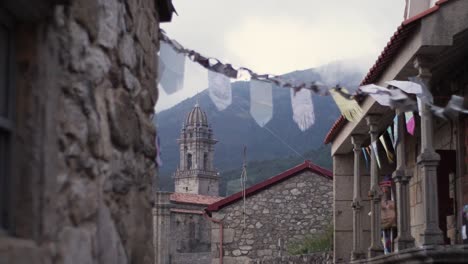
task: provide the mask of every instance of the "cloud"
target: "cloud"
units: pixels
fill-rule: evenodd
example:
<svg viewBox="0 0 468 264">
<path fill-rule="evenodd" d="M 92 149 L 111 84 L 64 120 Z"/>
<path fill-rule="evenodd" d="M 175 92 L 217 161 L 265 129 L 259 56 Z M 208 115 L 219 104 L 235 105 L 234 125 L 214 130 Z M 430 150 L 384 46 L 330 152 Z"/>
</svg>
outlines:
<svg viewBox="0 0 468 264">
<path fill-rule="evenodd" d="M 378 55 L 403 19 L 404 0 L 297 0 L 288 2 L 277 0 L 239 0 L 235 1 L 221 0 L 172 0 L 180 16 L 174 16 L 172 22 L 162 24 L 161 27 L 172 37 L 188 48 L 196 50 L 207 56 L 216 57 L 233 65 L 250 67 L 254 71 L 279 74 L 296 70 L 317 67 L 332 61 L 352 59 L 365 62 L 360 67 L 368 68 Z M 156 109 L 159 111 L 195 94 L 206 87 L 196 87 L 194 83 L 177 94 L 166 97 L 162 91 Z"/>
<path fill-rule="evenodd" d="M 347 60 L 365 56 L 378 49 L 378 45 L 373 40 L 376 34 L 365 25 L 358 27 L 325 22 L 319 25 L 311 25 L 288 17 L 276 18 L 257 18 L 253 17 L 245 20 L 238 28 L 227 35 L 225 43 L 229 57 L 237 57 L 246 66 L 261 72 L 280 74 L 299 69 L 304 69 L 338 60 Z"/>
</svg>

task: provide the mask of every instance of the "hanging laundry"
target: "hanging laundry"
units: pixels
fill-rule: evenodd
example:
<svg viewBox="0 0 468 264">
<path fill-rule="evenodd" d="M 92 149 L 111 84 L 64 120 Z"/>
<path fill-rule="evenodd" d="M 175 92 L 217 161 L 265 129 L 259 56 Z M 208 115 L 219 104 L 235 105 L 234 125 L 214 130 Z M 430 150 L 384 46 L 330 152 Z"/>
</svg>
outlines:
<svg viewBox="0 0 468 264">
<path fill-rule="evenodd" d="M 385 141 L 384 135 L 381 135 L 379 138 L 380 141 L 382 145 L 383 146 L 386 153 L 387 158 L 389 162 L 390 163 L 394 163 L 394 157 L 393 153 L 389 150 Z"/>
<path fill-rule="evenodd" d="M 336 92 L 336 88 L 334 88 L 329 90 L 329 91 L 333 98 L 341 113 L 348 121 L 353 122 L 357 121 L 358 120 L 362 117 L 362 110 L 356 101 L 347 99 L 341 95 L 337 90 Z M 349 94 L 348 90 L 344 88 L 338 88 L 344 93 Z"/>
<path fill-rule="evenodd" d="M 370 146 L 366 147 L 365 149 L 367 153 L 368 158 L 369 156 L 369 161 L 370 159 L 372 154 Z"/>
<path fill-rule="evenodd" d="M 415 121 L 413 112 L 405 112 L 405 117 L 407 132 L 412 135 L 414 135 L 415 129 Z"/>
<path fill-rule="evenodd" d="M 290 91 L 291 98 L 291 102 L 293 114 L 293 119 L 296 123 L 301 131 L 304 131 L 311 127 L 315 122 L 315 116 L 313 104 L 310 90 L 303 89 L 296 92 L 292 89 Z"/>
<path fill-rule="evenodd" d="M 160 77 L 159 83 L 163 90 L 169 95 L 174 93 L 182 89 L 184 81 L 185 59 L 184 55 L 176 52 L 171 46 L 164 42 L 161 42 L 160 49 L 159 64 L 158 73 Z"/>
<path fill-rule="evenodd" d="M 365 148 L 360 149 L 362 150 L 365 161 L 366 168 L 369 169 L 369 160 L 368 156 L 366 152 L 366 148 Z"/>
<path fill-rule="evenodd" d="M 377 162 L 378 167 L 381 168 L 381 164 L 380 159 L 378 154 L 377 141 L 375 141 L 371 143 L 372 150 L 373 156 L 374 154 Z"/>
<path fill-rule="evenodd" d="M 221 111 L 227 108 L 232 102 L 232 95 L 231 84 L 229 78 L 224 75 L 214 72 L 208 70 L 208 76 L 209 88 L 208 86 L 209 95 L 218 110 Z"/>
<path fill-rule="evenodd" d="M 267 123 L 271 120 L 273 113 L 272 88 L 272 84 L 262 81 L 252 80 L 250 83 L 250 112 L 252 116 L 259 126 L 263 127 Z"/>
</svg>

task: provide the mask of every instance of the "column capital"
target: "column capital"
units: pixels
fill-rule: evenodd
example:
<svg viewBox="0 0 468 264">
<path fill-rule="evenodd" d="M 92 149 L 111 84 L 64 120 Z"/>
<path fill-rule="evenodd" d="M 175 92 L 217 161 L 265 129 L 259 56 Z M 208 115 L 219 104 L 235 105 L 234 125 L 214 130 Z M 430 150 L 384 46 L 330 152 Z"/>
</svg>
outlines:
<svg viewBox="0 0 468 264">
<path fill-rule="evenodd" d="M 351 137 L 351 141 L 354 146 L 354 148 L 358 148 L 362 147 L 362 145 L 366 139 L 364 134 L 352 134 Z"/>
<path fill-rule="evenodd" d="M 354 197 L 352 204 L 351 202 L 351 207 L 354 209 L 358 210 L 362 207 L 361 205 L 361 201 L 360 197 L 356 197 L 355 199 Z"/>
<path fill-rule="evenodd" d="M 395 183 L 399 183 L 399 182 L 404 184 L 408 183 L 411 179 L 412 178 L 412 174 L 407 170 L 396 169 L 392 174 L 392 179 L 393 179 Z"/>
<path fill-rule="evenodd" d="M 377 127 L 379 123 L 381 115 L 367 115 L 365 119 L 366 119 L 366 122 L 369 128 L 369 132 L 370 134 L 374 134 L 379 132 Z"/>
<path fill-rule="evenodd" d="M 425 149 L 417 158 L 417 164 L 431 165 L 436 166 L 439 164 L 440 159 L 440 155 L 436 152 L 431 149 Z"/>
<path fill-rule="evenodd" d="M 434 63 L 434 59 L 430 57 L 426 56 L 422 56 L 420 55 L 415 58 L 413 62 L 413 66 L 418 70 L 418 76 L 422 78 L 429 78 L 433 75 L 432 74 L 430 69 Z"/>
</svg>

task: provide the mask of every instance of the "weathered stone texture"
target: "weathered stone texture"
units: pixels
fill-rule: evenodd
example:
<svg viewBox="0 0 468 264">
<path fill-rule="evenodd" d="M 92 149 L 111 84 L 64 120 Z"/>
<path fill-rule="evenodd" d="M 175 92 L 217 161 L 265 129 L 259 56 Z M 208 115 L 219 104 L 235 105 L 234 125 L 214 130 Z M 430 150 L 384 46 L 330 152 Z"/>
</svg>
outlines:
<svg viewBox="0 0 468 264">
<path fill-rule="evenodd" d="M 137 263 L 153 264 L 154 252 L 152 241 L 151 182 L 156 170 L 154 162 L 155 151 L 154 140 L 156 132 L 150 120 L 157 97 L 156 85 L 158 38 L 158 16 L 154 0 L 75 0 L 70 1 L 53 1 L 63 3 L 52 7 L 48 16 L 33 22 L 19 23 L 15 31 L 18 72 L 16 78 L 17 110 L 16 135 L 14 143 L 15 157 L 13 192 L 18 194 L 13 201 L 18 210 L 14 210 L 15 235 L 32 243 L 7 243 L 4 238 L 0 238 L 0 263 L 55 263 L 59 264 L 92 263 L 114 264 Z M 8 255 L 5 250 L 9 244 Z"/>
<path fill-rule="evenodd" d="M 255 260 L 250 263 L 252 264 L 286 264 L 284 263 L 291 264 L 329 264 L 333 263 L 332 252 L 324 252 L 322 253 L 318 253 L 305 255 L 295 256 L 287 256 L 267 258 L 260 260 Z"/>
<path fill-rule="evenodd" d="M 323 232 L 331 224 L 333 196 L 332 189 L 332 180 L 309 172 L 304 172 L 246 198 L 244 226 L 244 210 L 243 201 L 240 200 L 213 213 L 213 217 L 223 221 L 224 229 L 223 248 L 226 264 L 232 259 L 236 263 L 242 263 L 257 259 L 287 255 L 287 248 L 291 243 L 301 241 L 308 235 Z M 214 261 L 219 260 L 219 224 L 212 224 L 212 254 Z"/>
</svg>

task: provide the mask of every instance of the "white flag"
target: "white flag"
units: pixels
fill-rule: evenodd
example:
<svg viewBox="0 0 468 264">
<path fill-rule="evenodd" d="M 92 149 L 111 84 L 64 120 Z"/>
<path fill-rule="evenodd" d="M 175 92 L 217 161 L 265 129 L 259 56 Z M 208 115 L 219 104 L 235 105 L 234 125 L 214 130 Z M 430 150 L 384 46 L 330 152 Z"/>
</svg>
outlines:
<svg viewBox="0 0 468 264">
<path fill-rule="evenodd" d="M 302 89 L 296 92 L 292 89 L 290 89 L 291 93 L 291 100 L 293 115 L 293 119 L 299 127 L 301 131 L 304 131 L 311 127 L 315 122 L 315 117 L 312 99 L 310 90 Z"/>
<path fill-rule="evenodd" d="M 219 111 L 226 109 L 232 102 L 232 97 L 231 84 L 229 78 L 224 75 L 214 72 L 208 70 L 209 91 L 209 95 L 215 105 Z"/>
<path fill-rule="evenodd" d="M 168 95 L 176 92 L 183 89 L 185 60 L 185 56 L 176 52 L 172 47 L 164 42 L 160 42 L 160 51 L 158 72 L 160 85 Z"/>
<path fill-rule="evenodd" d="M 272 84 L 263 81 L 251 80 L 250 83 L 250 112 L 252 116 L 259 126 L 263 127 L 267 123 L 271 120 L 273 113 L 272 88 Z"/>
</svg>

